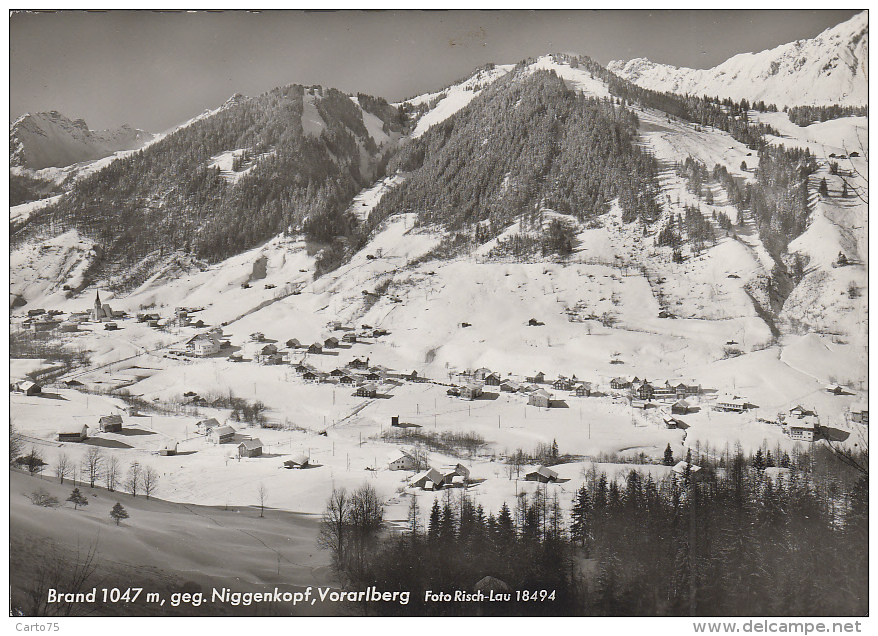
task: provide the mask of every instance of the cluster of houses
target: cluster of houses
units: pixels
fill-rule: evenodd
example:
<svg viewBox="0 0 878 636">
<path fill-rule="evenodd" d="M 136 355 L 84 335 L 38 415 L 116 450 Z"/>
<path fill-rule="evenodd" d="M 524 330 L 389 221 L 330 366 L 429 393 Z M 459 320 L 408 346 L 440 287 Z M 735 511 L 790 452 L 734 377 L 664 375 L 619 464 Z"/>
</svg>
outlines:
<svg viewBox="0 0 878 636">
<path fill-rule="evenodd" d="M 227 424 L 222 424 L 214 418 L 207 418 L 196 423 L 196 432 L 206 437 L 209 442 L 217 445 L 231 443 L 235 443 L 236 430 L 231 426 Z M 250 438 L 240 441 L 237 445 L 237 454 L 239 458 L 245 458 L 258 457 L 262 455 L 264 446 L 262 442 L 257 438 Z"/>
<path fill-rule="evenodd" d="M 82 442 L 89 438 L 88 432 L 89 426 L 79 421 L 71 421 L 62 422 L 57 433 L 57 440 L 60 442 Z M 99 416 L 96 428 L 103 433 L 116 433 L 123 431 L 123 419 L 121 415 L 117 414 Z"/>
<path fill-rule="evenodd" d="M 414 382 L 422 382 L 427 380 L 416 371 L 406 374 L 401 374 L 381 365 L 369 366 L 369 359 L 363 360 L 357 357 L 342 367 L 338 367 L 329 372 L 322 372 L 306 362 L 299 362 L 294 368 L 304 381 L 314 383 L 330 383 L 350 387 L 355 389 L 354 395 L 360 397 L 375 398 L 381 391 L 385 383 L 395 383 L 399 380 L 406 380 Z"/>
<path fill-rule="evenodd" d="M 439 490 L 443 488 L 456 487 L 466 487 L 470 477 L 470 472 L 468 468 L 458 463 L 457 465 L 439 470 L 431 467 L 424 471 L 414 476 L 409 482 L 409 487 L 418 488 L 424 490 Z"/>
</svg>

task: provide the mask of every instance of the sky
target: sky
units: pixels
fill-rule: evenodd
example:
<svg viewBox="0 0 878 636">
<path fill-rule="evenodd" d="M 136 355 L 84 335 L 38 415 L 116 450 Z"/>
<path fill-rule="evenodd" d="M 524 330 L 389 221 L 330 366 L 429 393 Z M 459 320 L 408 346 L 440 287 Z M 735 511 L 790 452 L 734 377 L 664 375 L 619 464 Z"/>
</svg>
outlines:
<svg viewBox="0 0 878 636">
<path fill-rule="evenodd" d="M 226 101 L 234 92 L 252 96 L 285 84 L 319 84 L 351 93 L 361 92 L 381 96 L 392 102 L 443 88 L 486 63 L 514 63 L 528 57 L 555 52 L 585 54 L 604 64 L 612 60 L 645 57 L 657 63 L 708 69 L 739 53 L 764 50 L 798 39 L 810 38 L 858 13 L 852 10 L 797 10 L 777 11 L 452 11 L 310 12 L 291 11 L 196 13 L 139 11 L 28 13 L 11 13 L 9 24 L 10 60 L 10 120 L 26 112 L 58 110 L 72 119 L 83 118 L 93 130 L 127 124 L 152 132 L 162 132 Z"/>
</svg>

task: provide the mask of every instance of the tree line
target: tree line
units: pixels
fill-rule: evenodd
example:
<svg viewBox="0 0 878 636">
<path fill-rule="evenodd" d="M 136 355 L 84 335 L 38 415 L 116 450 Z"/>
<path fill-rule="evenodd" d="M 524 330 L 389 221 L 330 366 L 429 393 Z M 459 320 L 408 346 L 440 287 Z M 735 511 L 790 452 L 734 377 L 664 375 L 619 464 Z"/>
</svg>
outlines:
<svg viewBox="0 0 878 636">
<path fill-rule="evenodd" d="M 570 515 L 563 514 L 557 485 L 548 484 L 517 496 L 512 506 L 504 503 L 496 514 L 488 511 L 465 489 L 447 490 L 435 500 L 424 527 L 417 494 L 411 496 L 407 529 L 382 539 L 375 530 L 359 546 L 354 566 L 335 561 L 345 583 L 355 590 L 370 585 L 412 591 L 409 605 L 373 604 L 358 609 L 378 614 L 469 615 L 476 613 L 631 616 L 644 615 L 863 615 L 868 608 L 868 476 L 844 464 L 830 451 L 820 446 L 791 454 L 775 453 L 788 468 L 781 477 L 768 477 L 765 451 L 747 458 L 739 449 L 709 456 L 690 452 L 683 469 L 674 477 L 660 480 L 633 470 L 619 483 L 592 469 L 587 473 L 584 485 L 572 496 Z M 515 602 L 498 604 L 424 603 L 425 590 L 464 590 L 469 592 L 488 575 L 512 590 L 555 590 L 555 601 L 549 603 Z"/>
</svg>

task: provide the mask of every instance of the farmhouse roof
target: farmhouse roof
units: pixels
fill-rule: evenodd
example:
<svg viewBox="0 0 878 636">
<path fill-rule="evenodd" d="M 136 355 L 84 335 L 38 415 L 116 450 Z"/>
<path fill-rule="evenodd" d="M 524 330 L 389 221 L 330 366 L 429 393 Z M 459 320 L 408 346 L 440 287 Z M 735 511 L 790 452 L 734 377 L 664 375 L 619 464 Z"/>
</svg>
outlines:
<svg viewBox="0 0 878 636">
<path fill-rule="evenodd" d="M 558 479 L 558 473 L 551 469 L 545 466 L 540 466 L 540 467 L 528 474 L 538 474 L 548 479 Z"/>
</svg>

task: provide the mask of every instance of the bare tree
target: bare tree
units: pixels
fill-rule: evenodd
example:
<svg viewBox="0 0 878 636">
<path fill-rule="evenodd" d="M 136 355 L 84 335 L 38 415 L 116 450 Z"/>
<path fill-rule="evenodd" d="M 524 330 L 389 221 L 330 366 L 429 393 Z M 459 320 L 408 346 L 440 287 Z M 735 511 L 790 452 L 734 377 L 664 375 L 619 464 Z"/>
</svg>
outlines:
<svg viewBox="0 0 878 636">
<path fill-rule="evenodd" d="M 267 496 L 267 490 L 264 484 L 260 483 L 258 487 L 257 492 L 260 504 L 260 518 L 264 517 L 264 507 Z"/>
<path fill-rule="evenodd" d="M 138 489 L 141 484 L 141 467 L 138 462 L 134 461 L 130 466 L 125 482 L 125 486 L 130 494 L 136 497 Z"/>
<path fill-rule="evenodd" d="M 338 488 L 334 486 L 323 514 L 318 539 L 318 546 L 331 551 L 337 569 L 341 569 L 346 553 L 346 534 L 350 519 L 350 503 L 348 493 L 344 487 Z"/>
<path fill-rule="evenodd" d="M 75 552 L 64 552 L 55 542 L 50 542 L 48 549 L 42 549 L 37 552 L 36 561 L 33 568 L 34 576 L 32 583 L 25 593 L 26 598 L 20 609 L 28 616 L 68 616 L 82 609 L 83 605 L 70 601 L 48 604 L 48 589 L 55 589 L 71 593 L 70 599 L 84 590 L 97 569 L 97 539 L 86 548 L 82 548 L 78 543 Z"/>
<path fill-rule="evenodd" d="M 105 484 L 108 491 L 113 492 L 115 489 L 118 483 L 120 471 L 120 464 L 118 458 L 114 455 L 110 454 L 106 459 L 104 471 Z"/>
<path fill-rule="evenodd" d="M 103 454 L 99 446 L 90 446 L 82 461 L 83 468 L 83 472 L 88 475 L 89 483 L 90 487 L 93 488 L 100 475 L 104 460 Z"/>
<path fill-rule="evenodd" d="M 141 471 L 141 482 L 142 488 L 147 500 L 148 500 L 150 496 L 155 490 L 159 476 L 157 472 L 151 467 L 147 467 Z"/>
<path fill-rule="evenodd" d="M 61 484 L 64 484 L 64 479 L 67 475 L 70 469 L 69 462 L 69 457 L 63 452 L 57 456 L 55 464 L 55 476 L 59 479 Z"/>
</svg>

